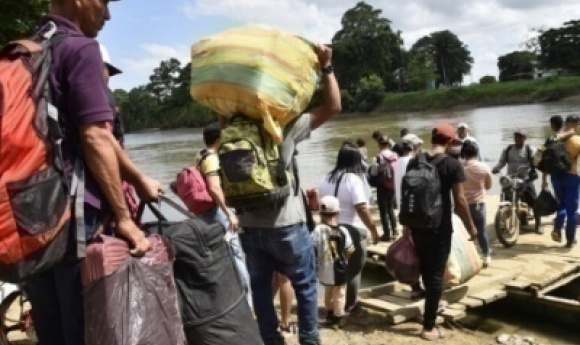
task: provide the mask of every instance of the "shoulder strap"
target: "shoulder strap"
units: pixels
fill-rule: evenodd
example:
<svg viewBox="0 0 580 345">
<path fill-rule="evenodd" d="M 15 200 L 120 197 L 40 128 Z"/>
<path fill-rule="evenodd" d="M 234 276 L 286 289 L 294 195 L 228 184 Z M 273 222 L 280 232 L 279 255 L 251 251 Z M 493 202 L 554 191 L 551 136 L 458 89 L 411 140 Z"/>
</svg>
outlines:
<svg viewBox="0 0 580 345">
<path fill-rule="evenodd" d="M 434 166 L 435 167 L 436 167 L 448 156 L 445 154 L 438 154 L 436 158 L 434 158 L 432 162 L 430 164 Z"/>
<path fill-rule="evenodd" d="M 199 168 L 206 159 L 212 154 L 215 154 L 211 152 L 210 153 L 207 149 L 203 149 L 200 153 L 201 155 L 200 159 L 196 166 Z"/>
<path fill-rule="evenodd" d="M 531 147 L 528 145 L 526 145 L 526 151 L 528 163 L 529 161 L 530 163 L 534 160 L 533 159 L 531 151 Z"/>
<path fill-rule="evenodd" d="M 509 155 L 510 151 L 516 146 L 513 144 L 509 144 L 504 151 L 506 162 L 508 165 L 509 163 Z"/>
<path fill-rule="evenodd" d="M 338 179 L 336 183 L 335 191 L 334 196 L 337 197 L 338 197 L 338 193 L 340 184 L 345 174 L 346 173 L 342 173 Z"/>
</svg>

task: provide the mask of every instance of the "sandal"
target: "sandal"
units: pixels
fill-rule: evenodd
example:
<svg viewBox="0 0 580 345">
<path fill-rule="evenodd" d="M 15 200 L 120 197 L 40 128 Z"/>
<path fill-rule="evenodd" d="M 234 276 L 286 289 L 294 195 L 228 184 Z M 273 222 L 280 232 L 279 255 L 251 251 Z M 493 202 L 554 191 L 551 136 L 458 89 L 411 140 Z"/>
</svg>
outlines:
<svg viewBox="0 0 580 345">
<path fill-rule="evenodd" d="M 551 235 L 552 240 L 559 243 L 561 242 L 561 234 L 560 232 L 555 230 L 555 231 L 552 232 Z"/>
<path fill-rule="evenodd" d="M 430 331 L 429 332 L 424 329 L 421 334 L 421 338 L 428 341 L 434 341 L 440 339 L 444 339 L 445 335 L 443 331 L 438 327 L 435 327 Z"/>
</svg>

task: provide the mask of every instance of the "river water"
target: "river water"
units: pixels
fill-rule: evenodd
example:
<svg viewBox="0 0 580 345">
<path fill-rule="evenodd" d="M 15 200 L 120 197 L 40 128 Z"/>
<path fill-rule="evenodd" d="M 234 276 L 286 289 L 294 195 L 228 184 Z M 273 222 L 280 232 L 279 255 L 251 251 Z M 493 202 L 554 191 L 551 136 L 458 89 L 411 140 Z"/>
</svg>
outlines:
<svg viewBox="0 0 580 345">
<path fill-rule="evenodd" d="M 549 132 L 548 120 L 550 116 L 558 114 L 565 116 L 580 113 L 580 101 L 483 108 L 467 110 L 437 112 L 359 115 L 340 116 L 313 132 L 310 139 L 300 144 L 298 159 L 302 184 L 306 188 L 316 186 L 323 176 L 333 168 L 338 150 L 343 140 L 362 138 L 366 140 L 370 156 L 377 153 L 376 143 L 371 139 L 371 133 L 377 129 L 398 140 L 400 128 L 407 128 L 428 143 L 431 129 L 436 123 L 445 121 L 454 124 L 465 122 L 469 124 L 473 136 L 478 140 L 486 161 L 492 166 L 496 163 L 503 149 L 513 142 L 513 129 L 524 128 L 528 134 L 528 142 L 535 146 L 541 146 Z M 127 135 L 126 144 L 130 156 L 139 167 L 156 179 L 167 185 L 183 167 L 191 164 L 196 151 L 203 147 L 201 129 L 180 129 L 180 130 L 149 132 Z M 498 193 L 497 188 L 493 188 L 492 193 Z"/>
<path fill-rule="evenodd" d="M 334 167 L 338 148 L 345 139 L 355 140 L 360 137 L 366 140 L 370 157 L 377 152 L 376 143 L 370 138 L 373 131 L 380 130 L 385 134 L 398 138 L 400 129 L 407 128 L 428 143 L 431 129 L 436 123 L 445 121 L 455 125 L 462 121 L 469 124 L 473 136 L 478 140 L 486 161 L 491 166 L 495 165 L 503 149 L 513 142 L 513 129 L 524 128 L 528 134 L 528 143 L 540 147 L 549 133 L 548 119 L 553 115 L 559 114 L 565 117 L 571 114 L 580 114 L 580 101 L 554 103 L 484 108 L 438 112 L 383 114 L 372 114 L 340 116 L 313 132 L 310 139 L 300 144 L 298 159 L 302 184 L 304 188 L 316 186 L 322 177 Z M 179 129 L 181 130 L 144 132 L 126 135 L 126 146 L 131 159 L 146 173 L 168 186 L 182 168 L 192 163 L 196 151 L 203 147 L 201 129 Z M 507 318 L 501 309 L 490 314 L 485 311 L 475 315 L 485 320 L 485 325 L 497 324 L 489 333 L 516 332 L 532 335 L 545 339 L 552 344 L 580 344 L 579 336 L 577 330 L 568 330 L 545 324 L 544 320 L 539 320 L 526 316 Z M 370 267 L 365 274 L 364 285 L 382 283 L 386 277 L 383 272 Z M 178 218 L 177 214 L 166 209 L 170 218 Z M 497 182 L 491 192 L 498 193 Z M 175 196 L 169 192 L 169 196 L 175 200 Z"/>
</svg>

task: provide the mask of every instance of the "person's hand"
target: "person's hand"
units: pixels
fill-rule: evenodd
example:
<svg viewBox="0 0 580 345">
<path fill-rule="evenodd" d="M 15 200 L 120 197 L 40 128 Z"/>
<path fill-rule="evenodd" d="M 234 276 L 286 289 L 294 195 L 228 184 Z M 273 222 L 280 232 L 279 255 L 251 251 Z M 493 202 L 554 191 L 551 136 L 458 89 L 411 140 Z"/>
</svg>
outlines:
<svg viewBox="0 0 580 345">
<path fill-rule="evenodd" d="M 150 243 L 143 232 L 136 225 L 131 219 L 125 219 L 117 222 L 116 227 L 116 232 L 123 237 L 130 243 L 132 248 L 130 251 L 131 255 L 139 257 L 144 255 L 150 248 Z"/>
<path fill-rule="evenodd" d="M 494 169 L 493 167 L 492 172 L 494 175 L 499 173 L 499 169 L 495 168 Z"/>
<path fill-rule="evenodd" d="M 138 196 L 141 201 L 148 202 L 153 201 L 157 201 L 163 192 L 162 184 L 159 182 L 147 176 L 143 176 L 140 180 L 138 185 L 134 186 Z"/>
<path fill-rule="evenodd" d="M 316 47 L 316 53 L 317 53 L 320 66 L 322 68 L 328 67 L 331 63 L 332 59 L 332 49 L 322 44 L 317 44 Z"/>
<path fill-rule="evenodd" d="M 371 233 L 372 244 L 375 245 L 379 243 L 379 236 L 377 231 L 376 228 L 373 232 L 372 230 Z"/>
<path fill-rule="evenodd" d="M 230 211 L 229 210 L 227 217 L 228 217 L 229 225 L 229 230 L 232 231 L 237 231 L 239 228 L 239 222 L 238 218 L 234 212 Z"/>
<path fill-rule="evenodd" d="M 469 241 L 475 241 L 477 238 L 477 229 L 475 227 L 471 227 L 467 229 L 467 230 L 470 235 Z"/>
</svg>

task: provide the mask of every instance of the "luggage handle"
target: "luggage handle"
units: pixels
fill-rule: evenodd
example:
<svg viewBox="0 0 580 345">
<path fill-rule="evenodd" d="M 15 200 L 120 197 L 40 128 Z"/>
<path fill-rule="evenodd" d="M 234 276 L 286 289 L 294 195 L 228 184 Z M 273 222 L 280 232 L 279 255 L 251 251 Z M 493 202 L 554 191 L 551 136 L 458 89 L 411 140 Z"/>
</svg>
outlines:
<svg viewBox="0 0 580 345">
<path fill-rule="evenodd" d="M 141 223 L 144 211 L 146 205 L 160 223 L 163 222 L 167 222 L 168 220 L 163 214 L 160 210 L 159 206 L 161 203 L 165 203 L 172 207 L 172 208 L 180 213 L 190 219 L 195 217 L 192 213 L 187 210 L 172 200 L 165 196 L 160 195 L 157 203 L 151 202 L 140 202 L 138 208 L 136 219 Z"/>
</svg>

